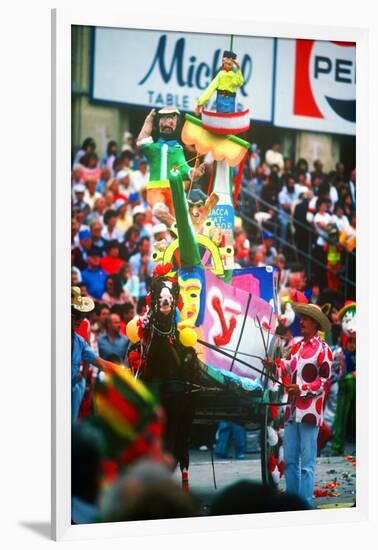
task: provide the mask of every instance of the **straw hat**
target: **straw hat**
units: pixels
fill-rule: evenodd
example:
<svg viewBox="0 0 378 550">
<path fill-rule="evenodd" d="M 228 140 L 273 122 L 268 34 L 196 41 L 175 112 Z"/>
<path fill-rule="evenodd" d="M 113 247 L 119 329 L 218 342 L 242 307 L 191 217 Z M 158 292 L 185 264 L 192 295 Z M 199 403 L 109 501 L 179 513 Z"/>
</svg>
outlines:
<svg viewBox="0 0 378 550">
<path fill-rule="evenodd" d="M 158 115 L 171 115 L 175 114 L 180 115 L 180 111 L 175 107 L 163 107 L 165 108 L 161 108 L 158 112 Z"/>
<path fill-rule="evenodd" d="M 71 306 L 76 310 L 82 313 L 86 313 L 92 311 L 95 307 L 94 301 L 90 298 L 81 296 L 81 289 L 78 287 L 71 287 Z"/>
<path fill-rule="evenodd" d="M 329 310 L 329 304 L 325 304 L 322 308 L 314 304 L 310 304 L 298 303 L 293 302 L 292 305 L 294 311 L 296 315 L 301 316 L 305 316 L 309 317 L 318 323 L 321 331 L 326 332 L 331 330 L 331 324 L 326 314 Z"/>
</svg>

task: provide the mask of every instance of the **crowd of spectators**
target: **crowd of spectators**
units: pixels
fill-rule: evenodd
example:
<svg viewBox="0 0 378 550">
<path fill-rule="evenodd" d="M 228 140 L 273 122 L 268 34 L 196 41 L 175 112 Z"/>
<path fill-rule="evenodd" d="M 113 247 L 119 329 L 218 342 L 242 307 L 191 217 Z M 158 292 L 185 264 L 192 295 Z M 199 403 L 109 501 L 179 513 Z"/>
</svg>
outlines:
<svg viewBox="0 0 378 550">
<path fill-rule="evenodd" d="M 336 162 L 333 170 L 324 173 L 322 161 L 315 159 L 312 168 L 306 159 L 302 158 L 295 160 L 284 157 L 277 143 L 262 156 L 256 144 L 251 147 L 243 173 L 242 190 L 239 199 L 238 212 L 243 221 L 243 226 L 237 230 L 236 247 L 236 256 L 241 266 L 252 265 L 302 264 L 308 280 L 316 281 L 321 290 L 328 288 L 336 292 L 342 292 L 345 298 L 355 299 L 356 218 L 356 169 L 347 174 L 343 162 Z"/>
<path fill-rule="evenodd" d="M 343 163 L 335 162 L 335 169 L 325 174 L 321 160 L 314 160 L 312 172 L 306 159 L 293 160 L 283 157 L 279 145 L 275 145 L 263 155 L 254 143 L 249 152 L 243 175 L 242 188 L 238 203 L 234 239 L 235 266 L 275 266 L 279 273 L 279 291 L 282 297 L 294 290 L 304 292 L 311 304 L 329 301 L 330 291 L 340 298 L 333 303 L 335 312 L 346 298 L 355 298 L 356 196 L 356 170 L 346 175 Z M 71 232 L 72 264 L 71 283 L 80 288 L 82 296 L 90 296 L 97 305 L 80 328 L 80 333 L 102 359 L 115 363 L 127 365 L 128 340 L 126 336 L 126 325 L 135 315 L 144 313 L 154 267 L 150 254 L 157 241 L 169 243 L 172 238 L 168 228 L 148 205 L 146 187 L 149 177 L 148 165 L 130 135 L 120 149 L 115 141 L 110 141 L 103 159 L 98 157 L 94 140 L 87 137 L 73 159 L 72 176 L 72 209 Z M 201 515 L 198 503 L 190 497 L 183 496 L 171 480 L 170 466 L 163 463 L 158 471 L 148 457 L 144 469 L 132 471 L 114 487 L 115 497 L 99 510 L 97 484 L 101 451 L 98 437 L 79 422 L 75 429 L 73 467 L 74 522 L 103 521 L 165 517 L 179 517 Z M 288 509 L 274 495 L 252 486 L 235 488 L 235 500 L 241 495 L 261 495 L 256 511 L 272 511 L 275 505 L 279 509 Z M 231 513 L 237 508 L 226 506 L 227 499 L 215 502 L 214 514 Z M 199 185 L 207 192 L 207 179 L 211 171 L 211 160 L 207 156 L 208 170 Z M 137 495 L 131 508 L 123 500 L 129 489 Z M 84 399 L 80 416 L 87 416 L 89 403 Z M 96 375 L 91 368 L 88 373 L 88 386 Z M 86 461 L 85 478 L 80 467 L 83 455 Z M 248 506 L 242 506 L 239 513 L 253 512 Z M 120 506 L 114 511 L 114 503 L 118 498 Z M 152 504 L 157 498 L 160 508 Z M 341 335 L 336 330 L 334 341 Z M 295 502 L 296 510 L 302 503 Z"/>
<path fill-rule="evenodd" d="M 146 184 L 149 178 L 148 163 L 139 154 L 130 135 L 120 151 L 115 141 L 109 142 L 105 156 L 100 160 L 97 154 L 95 141 L 91 138 L 86 138 L 74 158 L 72 173 L 72 212 L 71 235 L 72 261 L 72 284 L 79 287 L 83 296 L 87 295 L 96 301 L 96 311 L 91 317 L 88 338 L 100 356 L 106 359 L 112 358 L 124 363 L 126 359 L 128 343 L 125 333 L 126 324 L 137 313 L 143 313 L 145 309 L 145 299 L 148 292 L 154 265 L 150 259 L 153 243 L 157 240 L 170 238 L 167 227 L 154 217 L 146 201 Z"/>
<path fill-rule="evenodd" d="M 347 174 L 343 162 L 335 162 L 334 169 L 326 173 L 320 160 L 315 158 L 312 167 L 303 157 L 296 160 L 284 157 L 278 144 L 274 144 L 264 155 L 254 143 L 249 150 L 243 173 L 242 188 L 239 198 L 234 239 L 235 266 L 274 266 L 278 268 L 281 295 L 286 295 L 295 285 L 298 290 L 307 290 L 312 297 L 329 289 L 344 299 L 355 299 L 356 199 L 356 169 Z M 157 218 L 147 202 L 146 184 L 149 179 L 148 163 L 138 150 L 132 136 L 128 134 L 120 150 L 115 141 L 110 141 L 103 159 L 98 157 L 94 140 L 87 137 L 73 159 L 72 180 L 72 215 L 71 234 L 72 256 L 72 283 L 81 288 L 82 294 L 91 296 L 96 302 L 96 311 L 91 320 L 91 339 L 101 355 L 119 355 L 121 347 L 115 338 L 113 326 L 120 326 L 122 339 L 126 339 L 124 330 L 126 322 L 136 313 L 143 313 L 154 266 L 150 258 L 153 248 L 157 241 L 169 243 L 172 238 L 168 227 Z M 207 179 L 211 172 L 211 158 L 207 154 L 208 171 L 198 184 L 207 192 Z M 119 359 L 124 362 L 126 356 L 123 350 Z M 101 321 L 105 310 L 108 315 Z M 108 345 L 102 345 L 106 338 Z"/>
</svg>

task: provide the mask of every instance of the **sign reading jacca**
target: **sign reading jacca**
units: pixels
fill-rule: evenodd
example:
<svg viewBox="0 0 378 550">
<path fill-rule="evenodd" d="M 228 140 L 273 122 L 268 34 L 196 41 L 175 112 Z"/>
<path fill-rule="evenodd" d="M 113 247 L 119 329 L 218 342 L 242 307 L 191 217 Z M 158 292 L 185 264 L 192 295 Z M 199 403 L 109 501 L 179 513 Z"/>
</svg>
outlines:
<svg viewBox="0 0 378 550">
<path fill-rule="evenodd" d="M 183 111 L 192 111 L 199 96 L 208 85 L 221 67 L 223 50 L 229 46 L 229 37 L 225 36 L 119 29 L 95 28 L 92 99 L 117 103 L 150 107 L 174 106 Z M 269 38 L 236 37 L 238 56 L 245 81 L 238 95 L 238 110 L 249 108 L 254 119 L 271 122 L 272 114 L 273 72 L 266 67 L 273 67 L 274 40 Z"/>
</svg>

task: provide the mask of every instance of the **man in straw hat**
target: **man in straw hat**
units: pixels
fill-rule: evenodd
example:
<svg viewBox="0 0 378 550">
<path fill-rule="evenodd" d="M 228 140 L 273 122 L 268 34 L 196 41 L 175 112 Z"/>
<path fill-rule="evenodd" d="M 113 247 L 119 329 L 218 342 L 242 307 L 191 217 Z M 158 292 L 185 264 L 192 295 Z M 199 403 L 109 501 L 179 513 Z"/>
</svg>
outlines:
<svg viewBox="0 0 378 550">
<path fill-rule="evenodd" d="M 314 487 L 318 432 L 323 420 L 323 406 L 325 390 L 325 385 L 330 376 L 333 357 L 331 349 L 319 335 L 318 331 L 327 332 L 331 327 L 330 322 L 324 311 L 328 304 L 321 309 L 318 305 L 293 302 L 292 306 L 296 314 L 300 319 L 300 331 L 302 339 L 293 346 L 287 358 L 274 361 L 268 356 L 263 362 L 265 367 L 274 372 L 277 378 L 281 378 L 286 387 L 289 397 L 284 416 L 285 425 L 284 434 L 284 449 L 285 473 L 287 492 L 298 495 L 302 498 L 312 507 L 312 500 Z"/>
<path fill-rule="evenodd" d="M 95 308 L 95 304 L 91 298 L 82 296 L 81 291 L 79 287 L 72 287 L 71 292 L 71 387 L 71 414 L 72 422 L 77 421 L 80 406 L 85 390 L 85 378 L 80 368 L 82 361 L 92 364 L 105 371 L 112 371 L 114 367 L 113 363 L 104 360 L 98 357 L 85 340 L 85 339 L 76 333 L 86 315 Z"/>
</svg>

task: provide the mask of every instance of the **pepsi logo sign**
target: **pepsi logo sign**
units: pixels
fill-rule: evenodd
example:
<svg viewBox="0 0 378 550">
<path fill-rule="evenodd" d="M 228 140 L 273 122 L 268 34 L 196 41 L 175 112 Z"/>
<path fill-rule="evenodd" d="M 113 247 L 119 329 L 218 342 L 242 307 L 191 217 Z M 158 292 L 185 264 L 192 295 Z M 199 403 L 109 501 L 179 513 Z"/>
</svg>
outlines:
<svg viewBox="0 0 378 550">
<path fill-rule="evenodd" d="M 349 43 L 304 40 L 296 40 L 293 109 L 294 115 L 316 119 L 341 119 L 346 122 L 355 123 L 356 117 L 356 74 L 355 43 Z"/>
</svg>

